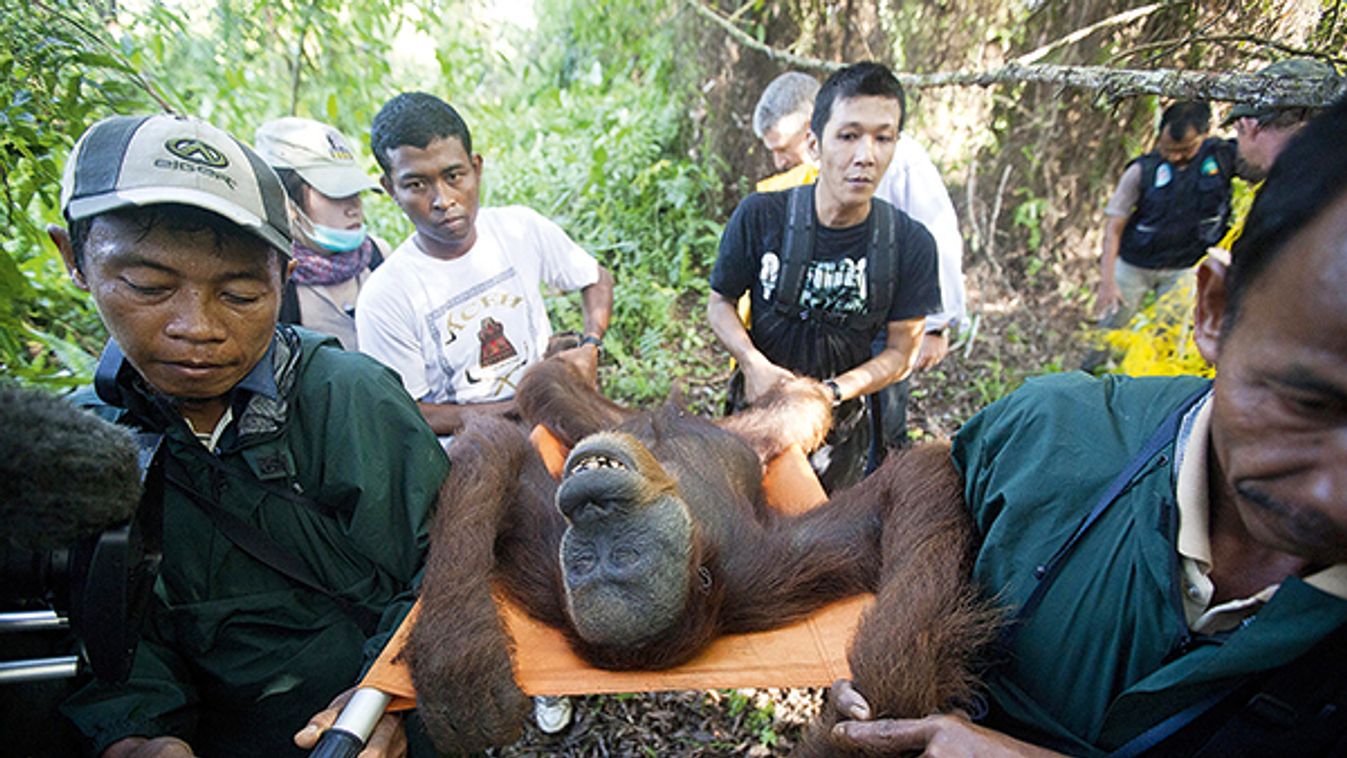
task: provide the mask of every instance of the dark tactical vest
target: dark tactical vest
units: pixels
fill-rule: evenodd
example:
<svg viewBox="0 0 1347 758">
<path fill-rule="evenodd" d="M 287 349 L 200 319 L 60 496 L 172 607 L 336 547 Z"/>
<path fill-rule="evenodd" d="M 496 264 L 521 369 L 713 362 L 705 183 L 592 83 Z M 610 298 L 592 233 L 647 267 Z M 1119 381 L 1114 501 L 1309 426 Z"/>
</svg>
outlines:
<svg viewBox="0 0 1347 758">
<path fill-rule="evenodd" d="M 1234 152 L 1225 141 L 1209 137 L 1203 143 L 1196 155 L 1181 171 L 1154 151 L 1134 159 L 1141 167 L 1141 195 L 1136 209 L 1128 221 L 1121 239 L 1120 254 L 1125 262 L 1143 268 L 1187 268 L 1200 260 L 1207 248 L 1217 243 L 1225 232 L 1229 216 L 1230 183 L 1234 167 Z"/>
</svg>

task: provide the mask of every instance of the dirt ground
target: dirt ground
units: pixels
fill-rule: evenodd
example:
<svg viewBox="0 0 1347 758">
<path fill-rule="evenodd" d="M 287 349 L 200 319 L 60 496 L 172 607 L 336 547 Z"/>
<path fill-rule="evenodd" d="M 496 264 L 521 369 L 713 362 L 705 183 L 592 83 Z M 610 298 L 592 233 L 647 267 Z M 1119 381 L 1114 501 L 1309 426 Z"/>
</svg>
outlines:
<svg viewBox="0 0 1347 758">
<path fill-rule="evenodd" d="M 1086 256 L 1064 256 L 1029 279 L 1006 273 L 1003 268 L 984 261 L 966 262 L 969 314 L 977 326 L 966 330 L 941 366 L 915 378 L 909 414 L 909 435 L 919 439 L 950 435 L 978 409 L 1014 388 L 1026 377 L 1075 367 L 1086 348 L 1081 326 L 1088 318 L 1082 283 L 1092 282 L 1094 259 Z M 822 703 L 824 688 L 677 692 L 575 698 L 576 717 L 571 727 L 560 735 L 543 735 L 531 723 L 525 736 L 515 745 L 488 754 L 505 757 L 560 756 L 579 758 L 618 756 L 787 756 Z M 723 356 L 713 353 L 692 358 L 704 367 L 681 387 L 686 404 L 699 411 L 719 407 L 727 371 Z M 699 304 L 689 303 L 686 323 L 704 327 Z"/>
</svg>

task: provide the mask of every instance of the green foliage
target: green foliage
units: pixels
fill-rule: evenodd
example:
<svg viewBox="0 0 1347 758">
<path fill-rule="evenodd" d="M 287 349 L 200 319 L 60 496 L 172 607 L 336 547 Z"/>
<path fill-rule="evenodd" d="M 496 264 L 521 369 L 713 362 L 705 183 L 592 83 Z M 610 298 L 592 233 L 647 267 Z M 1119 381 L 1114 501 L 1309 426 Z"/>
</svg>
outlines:
<svg viewBox="0 0 1347 758">
<path fill-rule="evenodd" d="M 1008 394 L 1016 388 L 1023 380 L 1012 377 L 1004 364 L 999 359 L 993 359 L 987 363 L 987 370 L 974 378 L 972 384 L 972 389 L 975 395 L 974 407 L 983 407 Z"/>
<path fill-rule="evenodd" d="M 1037 251 L 1042 241 L 1042 223 L 1043 215 L 1047 208 L 1048 202 L 1046 198 L 1034 196 L 1031 190 L 1022 186 L 1015 191 L 1015 195 L 1026 197 L 1015 208 L 1013 214 L 1013 226 L 1027 230 L 1027 247 L 1029 251 Z"/>
<path fill-rule="evenodd" d="M 667 394 L 671 380 L 688 372 L 687 352 L 702 353 L 708 346 L 681 321 L 692 311 L 698 319 L 721 226 L 710 213 L 723 169 L 720 162 L 699 158 L 686 116 L 697 76 L 680 47 L 678 6 L 653 0 L 538 0 L 532 20 L 525 10 L 483 0 L 437 0 L 426 4 L 391 0 L 195 0 L 118 3 L 116 12 L 66 1 L 35 6 L 0 0 L 9 45 L 0 53 L 6 217 L 5 256 L 0 257 L 0 357 L 6 370 L 30 381 L 62 383 L 85 379 L 104 334 L 86 298 L 69 286 L 42 228 L 57 217 L 59 170 L 77 134 L 104 115 L 169 109 L 200 116 L 248 141 L 262 121 L 294 113 L 334 124 L 367 151 L 368 122 L 386 99 L 400 90 L 421 89 L 448 99 L 462 111 L 474 131 L 474 147 L 486 156 L 484 204 L 526 204 L 553 218 L 615 274 L 618 287 L 603 376 L 610 392 L 630 401 L 650 400 Z M 365 204 L 372 229 L 395 244 L 412 231 L 394 203 L 373 198 Z M 549 298 L 558 328 L 580 327 L 578 300 L 575 296 Z"/>
<path fill-rule="evenodd" d="M 3 177 L 3 253 L 0 257 L 0 367 L 6 375 L 25 383 L 49 386 L 67 386 L 86 379 L 103 335 L 101 324 L 86 300 L 70 283 L 45 230 L 46 224 L 59 223 L 58 197 L 61 166 L 76 137 L 89 124 L 110 112 L 126 109 L 141 110 L 151 107 L 150 85 L 138 75 L 117 48 L 97 32 L 99 22 L 89 16 L 89 6 L 63 2 L 33 3 L 0 0 L 0 26 L 5 29 L 6 45 L 0 49 L 0 173 Z"/>
<path fill-rule="evenodd" d="M 780 739 L 775 730 L 775 705 L 769 700 L 759 706 L 760 700 L 750 696 L 743 691 L 733 690 L 721 692 L 724 699 L 723 705 L 729 717 L 741 723 L 743 730 L 751 734 L 758 743 L 768 747 L 775 746 Z"/>
<path fill-rule="evenodd" d="M 621 372 L 605 373 L 608 392 L 638 403 L 666 396 L 671 380 L 687 372 L 687 353 L 700 347 L 680 320 L 688 311 L 678 306 L 680 297 L 690 292 L 704 302 L 707 270 L 714 257 L 722 224 L 707 218 L 722 169 L 718 161 L 695 161 L 687 157 L 685 126 L 690 83 L 675 68 L 678 45 L 669 24 L 650 21 L 668 13 L 662 4 L 646 1 L 579 0 L 570 2 L 540 2 L 539 24 L 525 55 L 505 62 L 517 68 L 519 90 L 511 97 L 485 97 L 469 108 L 468 119 L 475 126 L 474 137 L 492 157 L 487 169 L 488 201 L 494 204 L 525 203 L 553 218 L 615 274 L 616 283 L 612 338 L 606 340 L 607 353 Z M 551 304 L 564 327 L 579 328 L 579 309 Z"/>
</svg>

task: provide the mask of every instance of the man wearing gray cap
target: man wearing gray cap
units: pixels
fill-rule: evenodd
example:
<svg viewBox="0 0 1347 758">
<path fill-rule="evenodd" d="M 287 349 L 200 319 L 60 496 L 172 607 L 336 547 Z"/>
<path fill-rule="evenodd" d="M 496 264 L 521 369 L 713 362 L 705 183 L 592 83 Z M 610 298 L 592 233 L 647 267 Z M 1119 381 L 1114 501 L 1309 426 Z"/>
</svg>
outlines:
<svg viewBox="0 0 1347 758">
<path fill-rule="evenodd" d="M 360 169 L 350 142 L 335 128 L 307 118 L 288 117 L 269 121 L 256 130 L 254 148 L 278 174 L 290 200 L 289 210 L 294 241 L 291 252 L 297 265 L 283 292 L 279 321 L 298 324 L 337 337 L 346 350 L 358 348 L 354 316 L 358 293 L 371 272 L 389 253 L 387 244 L 366 232 L 361 192 L 379 189 L 377 181 Z"/>
<path fill-rule="evenodd" d="M 1262 106 L 1249 103 L 1239 103 L 1232 108 L 1222 125 L 1233 127 L 1237 138 L 1238 155 L 1237 159 L 1238 175 L 1247 181 L 1256 182 L 1254 189 L 1255 194 L 1274 162 L 1292 138 L 1320 109 L 1295 107 Z M 1297 79 L 1315 79 L 1333 77 L 1336 73 L 1332 66 L 1321 61 L 1305 58 L 1291 58 L 1271 64 L 1258 73 L 1262 76 Z M 1242 232 L 1244 217 L 1252 200 L 1251 195 L 1242 206 L 1233 210 L 1231 226 L 1225 235 L 1217 244 L 1215 254 L 1225 258 L 1228 265 L 1228 252 Z"/>
<path fill-rule="evenodd" d="M 62 206 L 69 228 L 48 228 L 76 285 L 90 293 L 110 336 L 85 405 L 152 440 L 165 477 L 162 568 L 129 679 L 121 684 L 93 683 L 74 695 L 63 708 L 103 757 L 300 754 L 292 741 L 307 719 L 356 682 L 366 653 L 375 654 L 411 602 L 411 585 L 424 560 L 429 515 L 448 461 L 394 374 L 363 355 L 338 350 L 335 340 L 276 321 L 283 281 L 293 268 L 284 189 L 262 158 L 224 132 L 195 119 L 163 115 L 110 118 L 93 125 L 73 148 L 62 183 Z M 372 739 L 382 748 L 399 748 L 405 738 L 399 720 L 385 716 Z M 307 746 L 317 739 L 316 727 L 300 736 Z"/>
</svg>

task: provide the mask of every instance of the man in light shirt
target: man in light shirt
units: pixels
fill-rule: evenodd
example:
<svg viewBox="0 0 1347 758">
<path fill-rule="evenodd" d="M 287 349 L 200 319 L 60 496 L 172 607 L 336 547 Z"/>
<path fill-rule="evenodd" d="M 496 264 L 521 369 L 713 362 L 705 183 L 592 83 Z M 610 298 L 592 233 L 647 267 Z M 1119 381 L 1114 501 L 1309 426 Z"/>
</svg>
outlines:
<svg viewBox="0 0 1347 758">
<path fill-rule="evenodd" d="M 514 413 L 514 388 L 526 368 L 542 358 L 552 335 L 540 284 L 581 293 L 584 324 L 583 343 L 573 349 L 575 358 L 592 377 L 612 309 L 613 277 L 551 220 L 524 206 L 479 208 L 479 193 L 484 161 L 473 151 L 469 127 L 450 105 L 426 93 L 402 93 L 389 100 L 375 117 L 371 130 L 372 150 L 383 171 L 380 183 L 415 225 L 415 231 L 369 279 L 358 299 L 356 322 L 360 349 L 396 370 L 434 431 L 442 436 L 455 434 L 471 414 L 508 415 Z"/>
</svg>

